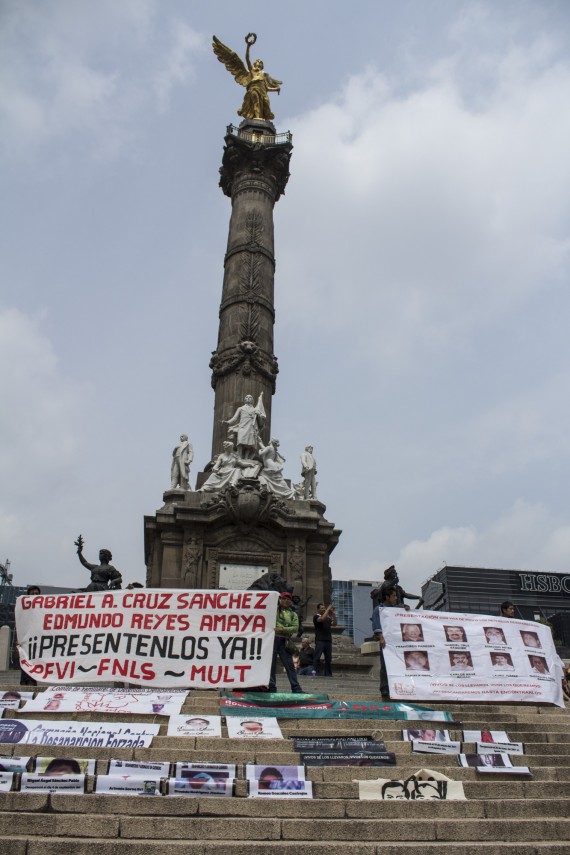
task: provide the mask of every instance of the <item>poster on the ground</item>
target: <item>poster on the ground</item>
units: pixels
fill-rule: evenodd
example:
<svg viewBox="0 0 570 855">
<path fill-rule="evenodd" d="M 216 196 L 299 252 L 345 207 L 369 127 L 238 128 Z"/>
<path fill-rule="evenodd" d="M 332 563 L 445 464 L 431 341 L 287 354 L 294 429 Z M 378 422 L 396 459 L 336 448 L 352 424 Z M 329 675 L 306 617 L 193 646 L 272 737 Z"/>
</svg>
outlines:
<svg viewBox="0 0 570 855">
<path fill-rule="evenodd" d="M 105 793 L 117 795 L 161 795 L 160 786 L 160 777 L 152 774 L 147 776 L 110 774 L 108 775 L 98 775 L 95 779 L 95 792 L 100 793 Z"/>
<path fill-rule="evenodd" d="M 8 772 L 0 771 L 0 792 L 9 792 L 12 788 L 14 780 L 14 772 Z"/>
<path fill-rule="evenodd" d="M 166 761 L 155 762 L 151 761 L 140 761 L 116 759 L 110 759 L 107 772 L 108 775 L 127 775 L 133 777 L 168 777 L 170 772 L 170 762 Z"/>
<path fill-rule="evenodd" d="M 15 610 L 20 664 L 25 673 L 43 683 L 64 685 L 90 682 L 97 683 L 117 681 L 152 687 L 243 688 L 265 685 L 269 682 L 278 594 L 273 591 L 250 591 L 137 589 L 129 590 L 18 597 Z"/>
<path fill-rule="evenodd" d="M 266 717 L 261 718 L 248 716 L 233 718 L 227 720 L 228 738 L 257 739 L 283 739 L 282 733 L 276 718 Z"/>
<path fill-rule="evenodd" d="M 391 697 L 404 700 L 502 701 L 506 702 L 549 703 L 564 707 L 561 684 L 562 670 L 549 627 L 535 622 L 485 615 L 437 612 L 407 612 L 399 608 L 384 608 L 382 612 L 382 626 L 386 644 L 384 652 Z M 421 632 L 415 631 L 413 642 L 407 627 L 412 623 L 420 628 Z"/>
<path fill-rule="evenodd" d="M 207 796 L 232 797 L 234 792 L 235 779 L 215 779 L 206 773 L 196 773 L 194 777 L 173 778 L 169 778 L 167 782 L 167 795 L 172 796 Z"/>
<path fill-rule="evenodd" d="M 84 794 L 86 785 L 86 779 L 84 774 L 58 776 L 44 775 L 33 773 L 24 773 L 21 775 L 20 792 L 31 792 L 42 791 L 56 794 L 65 793 Z"/>
<path fill-rule="evenodd" d="M 188 693 L 155 692 L 140 694 L 118 689 L 96 689 L 78 690 L 76 686 L 74 691 L 62 690 L 58 687 L 45 690 L 27 703 L 24 712 L 101 712 L 107 714 L 157 715 L 170 716 L 178 714 Z"/>
<path fill-rule="evenodd" d="M 59 757 L 37 757 L 35 761 L 34 772 L 38 775 L 55 776 L 57 777 L 79 775 L 95 775 L 96 762 L 94 759 L 90 759 L 61 756 Z"/>
<path fill-rule="evenodd" d="M 313 798 L 312 781 L 294 779 L 292 780 L 283 779 L 265 782 L 261 780 L 248 780 L 248 797 L 253 798 Z"/>
<path fill-rule="evenodd" d="M 221 716 L 215 715 L 178 715 L 170 717 L 168 725 L 167 736 L 173 736 L 198 737 L 221 737 Z"/>
</svg>

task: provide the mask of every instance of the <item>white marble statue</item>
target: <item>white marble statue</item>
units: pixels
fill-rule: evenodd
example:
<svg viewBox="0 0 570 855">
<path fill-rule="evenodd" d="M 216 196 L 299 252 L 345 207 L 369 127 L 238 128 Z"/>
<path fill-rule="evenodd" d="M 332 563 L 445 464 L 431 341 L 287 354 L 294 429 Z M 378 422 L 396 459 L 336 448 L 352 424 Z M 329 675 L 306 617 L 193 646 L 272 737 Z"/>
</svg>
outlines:
<svg viewBox="0 0 570 855">
<path fill-rule="evenodd" d="M 317 499 L 316 490 L 317 484 L 316 480 L 317 466 L 316 461 L 313 455 L 313 447 L 309 445 L 305 449 L 301 456 L 302 470 L 302 474 L 304 485 L 304 499 Z"/>
<path fill-rule="evenodd" d="M 278 439 L 272 438 L 267 446 L 264 446 L 260 439 L 258 452 L 263 464 L 263 468 L 258 476 L 260 483 L 264 484 L 271 492 L 283 498 L 294 498 L 294 490 L 287 483 L 283 477 L 283 465 L 285 460 L 278 451 L 279 443 Z"/>
<path fill-rule="evenodd" d="M 223 452 L 217 457 L 209 477 L 199 490 L 207 493 L 221 490 L 231 485 L 236 484 L 241 475 L 237 454 L 234 452 L 232 441 L 225 441 L 223 444 Z"/>
<path fill-rule="evenodd" d="M 222 424 L 227 424 L 229 427 L 228 434 L 236 437 L 237 454 L 240 459 L 252 459 L 256 456 L 258 444 L 259 430 L 263 425 L 266 415 L 263 404 L 263 393 L 260 393 L 256 407 L 253 406 L 253 398 L 250 394 L 245 397 L 244 405 L 238 407 L 233 417 L 228 420 L 222 420 Z"/>
<path fill-rule="evenodd" d="M 180 444 L 175 447 L 172 453 L 171 476 L 171 489 L 175 489 L 178 487 L 184 490 L 190 490 L 189 479 L 190 464 L 193 462 L 193 448 L 186 434 L 180 435 Z"/>
</svg>

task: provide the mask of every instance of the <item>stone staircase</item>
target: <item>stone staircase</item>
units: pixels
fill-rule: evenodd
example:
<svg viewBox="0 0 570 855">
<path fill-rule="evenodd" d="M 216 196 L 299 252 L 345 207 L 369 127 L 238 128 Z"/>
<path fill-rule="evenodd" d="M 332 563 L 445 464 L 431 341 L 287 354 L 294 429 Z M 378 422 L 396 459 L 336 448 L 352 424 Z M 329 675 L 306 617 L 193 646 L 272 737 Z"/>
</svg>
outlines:
<svg viewBox="0 0 570 855">
<path fill-rule="evenodd" d="M 461 769 L 453 756 L 411 754 L 411 744 L 401 741 L 402 722 L 371 720 L 280 719 L 283 736 L 314 736 L 371 735 L 384 739 L 388 751 L 396 752 L 397 767 L 307 767 L 307 777 L 313 781 L 314 800 L 248 800 L 245 780 L 237 780 L 235 798 L 98 795 L 54 795 L 35 793 L 0 793 L 0 855 L 189 855 L 317 853 L 332 855 L 473 855 L 477 853 L 529 855 L 570 853 L 570 717 L 567 709 L 532 705 L 424 704 L 429 707 L 447 709 L 469 729 L 506 730 L 512 740 L 525 742 L 526 755 L 512 758 L 513 764 L 530 766 L 533 778 L 482 777 L 473 769 Z M 115 758 L 236 763 L 242 777 L 244 764 L 297 765 L 300 760 L 287 739 L 258 742 L 230 739 L 168 737 L 160 734 L 149 749 L 111 751 Z M 359 801 L 356 778 L 405 777 L 422 767 L 434 768 L 464 783 L 467 801 L 373 802 Z M 304 678 L 305 691 L 326 691 L 333 699 L 378 699 L 376 679 L 342 677 L 338 679 Z M 217 691 L 190 692 L 183 713 L 220 714 Z M 46 747 L 1 745 L 0 754 L 46 754 Z M 108 748 L 73 749 L 76 756 L 93 758 L 104 763 L 112 756 Z M 101 714 L 55 714 L 53 718 L 103 720 L 110 718 Z M 4 715 L 40 719 L 47 714 L 6 711 Z M 70 749 L 49 747 L 50 756 L 68 754 Z M 463 728 L 442 724 L 458 739 Z M 11 687 L 8 674 L 2 678 L 2 689 Z M 277 689 L 287 692 L 288 686 L 282 681 Z M 151 716 L 136 716 L 137 720 L 154 720 Z M 120 722 L 136 719 L 124 714 Z M 166 733 L 166 719 L 160 733 Z"/>
</svg>

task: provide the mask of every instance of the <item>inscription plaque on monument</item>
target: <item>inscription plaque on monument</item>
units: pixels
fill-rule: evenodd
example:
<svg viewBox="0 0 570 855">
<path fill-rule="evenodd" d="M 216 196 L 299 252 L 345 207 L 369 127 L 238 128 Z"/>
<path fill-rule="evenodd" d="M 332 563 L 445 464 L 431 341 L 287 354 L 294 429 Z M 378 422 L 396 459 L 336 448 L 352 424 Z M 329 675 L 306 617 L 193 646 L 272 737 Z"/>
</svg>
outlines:
<svg viewBox="0 0 570 855">
<path fill-rule="evenodd" d="M 245 590 L 258 579 L 263 575 L 269 572 L 270 568 L 266 566 L 239 564 L 233 564 L 221 563 L 219 567 L 219 580 L 218 587 L 230 590 Z"/>
</svg>

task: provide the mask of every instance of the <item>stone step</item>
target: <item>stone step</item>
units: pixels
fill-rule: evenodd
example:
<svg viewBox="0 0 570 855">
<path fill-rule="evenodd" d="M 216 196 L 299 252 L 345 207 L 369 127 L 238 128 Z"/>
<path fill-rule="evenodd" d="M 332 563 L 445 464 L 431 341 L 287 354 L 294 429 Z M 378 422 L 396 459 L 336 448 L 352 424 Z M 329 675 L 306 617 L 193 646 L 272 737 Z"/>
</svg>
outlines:
<svg viewBox="0 0 570 855">
<path fill-rule="evenodd" d="M 20 794 L 16 793 L 2 794 L 1 809 L 34 814 L 44 813 L 131 816 L 203 816 L 244 817 L 345 818 L 447 818 L 456 817 L 467 818 L 564 817 L 567 808 L 569 791 L 535 790 L 542 798 L 530 795 L 525 799 L 524 784 L 518 798 L 503 797 L 499 792 L 500 787 L 466 784 L 465 789 L 467 801 L 444 801 L 384 802 L 362 801 L 347 798 L 324 800 L 313 799 L 271 800 L 241 798 L 191 797 L 118 796 L 107 794 L 77 795 Z M 490 798 L 490 790 L 494 791 L 494 798 Z"/>
<path fill-rule="evenodd" d="M 412 823 L 385 816 L 378 818 L 282 818 L 273 816 L 240 818 L 220 816 L 137 816 L 82 814 L 80 824 L 74 814 L 19 813 L 0 816 L 0 837 L 46 837 L 115 839 L 119 838 L 145 840 L 184 840 L 269 841 L 282 840 L 305 841 L 397 841 L 401 842 L 422 841 L 458 842 L 487 840 L 493 842 L 570 841 L 570 820 L 557 818 L 487 818 L 482 823 L 480 818 L 415 818 Z"/>
<path fill-rule="evenodd" d="M 0 838 L 0 852 L 4 855 L 60 855 L 64 852 L 68 855 L 229 855 L 297 855 L 301 852 L 318 855 L 484 855 L 549 855 L 568 855 L 568 843 L 538 842 L 522 843 L 462 842 L 393 842 L 389 843 L 336 841 L 288 840 L 238 843 L 225 840 L 191 841 L 164 841 L 156 842 L 139 839 L 109 841 L 108 839 L 71 840 L 67 838 L 39 838 L 27 840 L 22 838 Z"/>
</svg>

